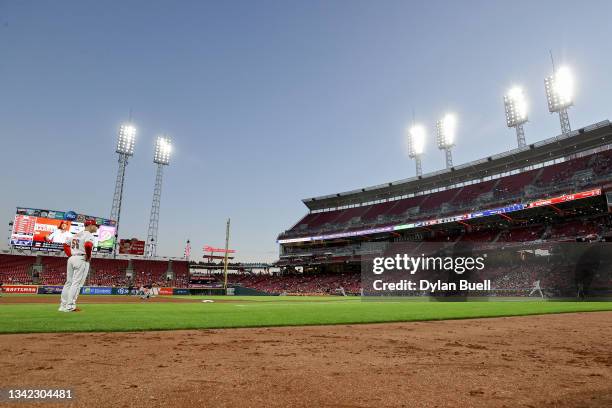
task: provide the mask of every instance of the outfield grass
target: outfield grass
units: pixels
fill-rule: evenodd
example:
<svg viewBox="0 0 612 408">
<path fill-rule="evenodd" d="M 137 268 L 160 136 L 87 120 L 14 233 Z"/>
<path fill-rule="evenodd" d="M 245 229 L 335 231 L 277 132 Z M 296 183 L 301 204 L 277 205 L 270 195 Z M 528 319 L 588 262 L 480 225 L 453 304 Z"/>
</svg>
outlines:
<svg viewBox="0 0 612 408">
<path fill-rule="evenodd" d="M 325 297 L 233 297 L 234 301 L 243 300 L 236 303 L 151 303 L 81 304 L 82 313 L 58 313 L 56 304 L 0 304 L 0 333 L 63 332 L 162 330 L 302 325 L 343 324 L 454 319 L 575 312 L 584 312 L 612 310 L 612 302 L 555 302 L 539 301 L 517 302 L 501 301 L 479 302 L 437 302 L 415 301 L 389 302 L 361 301 L 357 298 Z M 208 299 L 229 299 L 213 297 L 201 297 Z"/>
</svg>

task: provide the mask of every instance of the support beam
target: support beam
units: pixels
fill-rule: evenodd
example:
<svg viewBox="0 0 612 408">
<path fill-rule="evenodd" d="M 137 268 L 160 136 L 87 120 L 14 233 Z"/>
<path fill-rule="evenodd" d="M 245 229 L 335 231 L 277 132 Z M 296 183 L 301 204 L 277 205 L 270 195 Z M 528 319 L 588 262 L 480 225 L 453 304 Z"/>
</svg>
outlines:
<svg viewBox="0 0 612 408">
<path fill-rule="evenodd" d="M 158 232 L 159 218 L 161 197 L 163 176 L 163 164 L 157 163 L 157 167 L 155 184 L 148 228 L 147 241 L 146 243 L 147 247 L 146 255 L 149 259 L 156 256 Z"/>
</svg>

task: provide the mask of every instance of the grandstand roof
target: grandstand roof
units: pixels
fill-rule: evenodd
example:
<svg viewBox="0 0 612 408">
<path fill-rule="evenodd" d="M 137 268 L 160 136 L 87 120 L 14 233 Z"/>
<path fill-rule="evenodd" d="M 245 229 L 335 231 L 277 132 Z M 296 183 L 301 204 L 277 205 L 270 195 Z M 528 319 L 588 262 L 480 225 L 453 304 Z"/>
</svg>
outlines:
<svg viewBox="0 0 612 408">
<path fill-rule="evenodd" d="M 303 199 L 302 201 L 311 211 L 355 205 L 407 195 L 429 190 L 439 189 L 461 183 L 484 178 L 544 163 L 607 145 L 612 143 L 612 124 L 606 120 L 580 129 L 519 148 L 446 169 L 419 176 L 355 190 L 335 194 Z"/>
</svg>

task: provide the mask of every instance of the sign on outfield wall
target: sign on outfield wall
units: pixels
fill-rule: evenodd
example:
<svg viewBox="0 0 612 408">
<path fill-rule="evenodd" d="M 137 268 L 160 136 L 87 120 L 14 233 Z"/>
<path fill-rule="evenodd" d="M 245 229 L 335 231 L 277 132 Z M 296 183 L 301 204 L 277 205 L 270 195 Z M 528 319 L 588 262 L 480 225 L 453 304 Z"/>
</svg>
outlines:
<svg viewBox="0 0 612 408">
<path fill-rule="evenodd" d="M 132 288 L 130 293 L 128 293 L 129 289 L 124 287 L 120 287 L 118 288 L 112 288 L 112 294 L 117 295 L 138 295 L 140 289 L 136 288 Z"/>
<path fill-rule="evenodd" d="M 3 285 L 2 288 L 3 292 L 7 293 L 30 294 L 35 294 L 39 291 L 37 286 L 25 285 Z"/>
<path fill-rule="evenodd" d="M 111 295 L 113 291 L 113 287 L 83 287 L 81 290 L 81 294 L 84 295 Z"/>
<path fill-rule="evenodd" d="M 173 295 L 173 289 L 168 287 L 161 287 L 163 288 L 159 288 L 159 295 Z"/>
<path fill-rule="evenodd" d="M 38 289 L 38 294 L 61 294 L 62 290 L 63 290 L 63 286 L 54 285 L 56 286 L 43 285 L 45 286 L 40 286 Z"/>
</svg>

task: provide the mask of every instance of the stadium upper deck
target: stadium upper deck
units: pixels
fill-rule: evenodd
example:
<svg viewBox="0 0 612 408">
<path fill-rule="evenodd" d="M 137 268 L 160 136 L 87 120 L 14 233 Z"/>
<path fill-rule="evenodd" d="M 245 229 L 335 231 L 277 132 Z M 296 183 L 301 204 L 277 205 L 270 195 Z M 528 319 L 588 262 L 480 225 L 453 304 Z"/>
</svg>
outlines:
<svg viewBox="0 0 612 408">
<path fill-rule="evenodd" d="M 413 178 L 353 191 L 302 200 L 311 211 L 289 230 L 280 234 L 279 243 L 290 243 L 294 239 L 312 234 L 324 234 L 383 226 L 411 220 L 425 220 L 432 216 L 480 210 L 508 204 L 551 197 L 555 193 L 570 194 L 594 187 L 605 187 L 612 182 L 612 150 L 608 150 L 612 142 L 612 126 L 608 120 L 578 130 L 517 149 L 444 170 Z"/>
<path fill-rule="evenodd" d="M 421 195 L 488 179 L 495 176 L 500 177 L 529 168 L 541 167 L 555 160 L 563 159 L 569 156 L 607 145 L 612 143 L 612 124 L 606 120 L 574 131 L 564 135 L 560 135 L 529 145 L 467 163 L 460 165 L 415 177 L 350 191 L 335 194 L 303 199 L 303 203 L 313 212 L 345 208 L 376 203 L 382 200 L 398 199 L 413 195 Z"/>
</svg>

